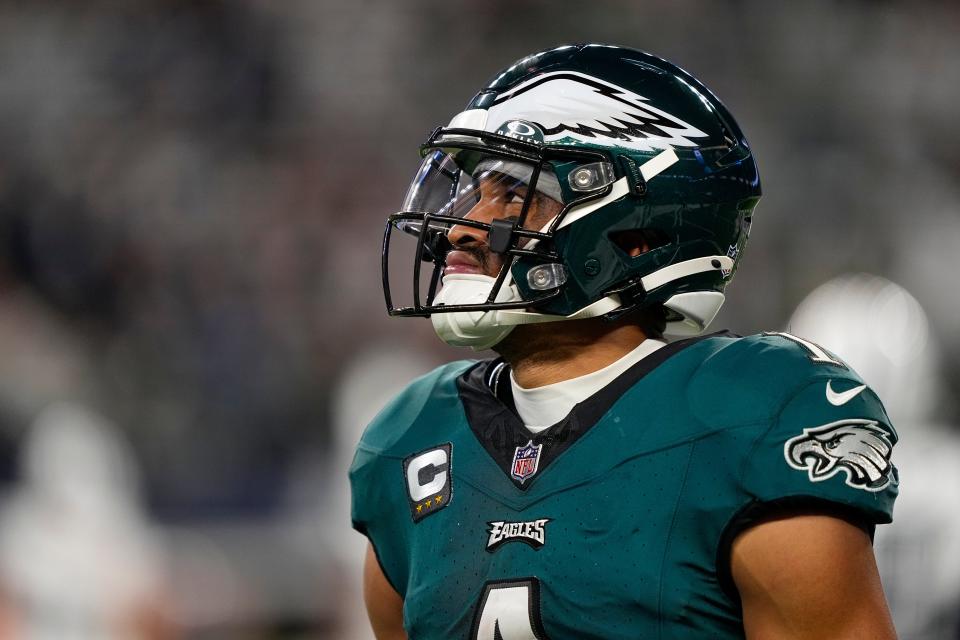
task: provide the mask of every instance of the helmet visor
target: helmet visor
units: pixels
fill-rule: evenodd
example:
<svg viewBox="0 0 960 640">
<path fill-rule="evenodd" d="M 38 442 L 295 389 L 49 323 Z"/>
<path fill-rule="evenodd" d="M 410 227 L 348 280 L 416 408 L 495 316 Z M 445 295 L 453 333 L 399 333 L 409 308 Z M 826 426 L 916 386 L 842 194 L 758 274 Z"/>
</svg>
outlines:
<svg viewBox="0 0 960 640">
<path fill-rule="evenodd" d="M 562 190 L 552 166 L 548 163 L 522 160 L 508 155 L 470 149 L 453 149 L 447 147 L 428 150 L 405 196 L 401 212 L 390 217 L 384 240 L 383 269 L 385 294 L 391 313 L 452 311 L 454 306 L 433 307 L 432 302 L 449 273 L 476 273 L 494 278 L 496 283 L 490 294 L 490 302 L 497 297 L 513 262 L 521 255 L 548 261 L 555 260 L 548 234 L 564 208 Z M 402 284 L 403 274 L 410 271 L 393 263 L 410 252 L 397 250 L 412 241 L 415 260 L 413 275 L 413 299 L 402 300 L 393 294 L 411 290 Z M 448 257 L 453 249 L 458 250 L 457 265 L 448 264 Z M 500 303 L 521 309 L 525 302 Z M 391 229 L 405 232 L 393 235 Z"/>
<path fill-rule="evenodd" d="M 448 150 L 435 149 L 426 156 L 408 190 L 402 207 L 403 211 L 447 218 L 468 219 L 488 224 L 497 219 L 507 219 L 515 222 L 518 228 L 531 231 L 543 231 L 563 208 L 563 196 L 558 179 L 548 163 L 539 167 L 535 164 L 492 154 L 468 150 Z M 431 231 L 444 231 L 452 227 L 452 222 L 432 220 Z M 409 220 L 400 227 L 405 231 L 419 233 L 420 223 Z"/>
</svg>

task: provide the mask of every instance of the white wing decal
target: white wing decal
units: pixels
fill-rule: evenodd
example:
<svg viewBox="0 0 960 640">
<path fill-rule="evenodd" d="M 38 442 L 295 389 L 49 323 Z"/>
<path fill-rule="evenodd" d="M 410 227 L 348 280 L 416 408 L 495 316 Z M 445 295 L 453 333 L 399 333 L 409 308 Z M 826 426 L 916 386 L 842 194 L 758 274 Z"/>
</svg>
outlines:
<svg viewBox="0 0 960 640">
<path fill-rule="evenodd" d="M 587 142 L 596 142 L 598 137 L 612 139 L 614 144 L 641 151 L 664 150 L 668 148 L 699 146 L 690 138 L 704 138 L 708 134 L 674 116 L 651 105 L 646 98 L 628 90 L 581 73 L 565 71 L 540 75 L 500 95 L 488 111 L 487 123 L 495 129 L 510 120 L 522 120 L 537 124 L 544 132 L 546 142 L 568 137 Z"/>
</svg>

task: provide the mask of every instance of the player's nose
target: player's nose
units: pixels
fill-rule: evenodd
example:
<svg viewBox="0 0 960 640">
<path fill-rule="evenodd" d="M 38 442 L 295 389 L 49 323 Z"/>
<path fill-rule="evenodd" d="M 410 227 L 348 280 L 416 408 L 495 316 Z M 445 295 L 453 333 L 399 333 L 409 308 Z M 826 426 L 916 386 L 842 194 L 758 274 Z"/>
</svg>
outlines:
<svg viewBox="0 0 960 640">
<path fill-rule="evenodd" d="M 455 224 L 448 230 L 447 239 L 453 247 L 488 243 L 488 232 L 484 229 L 465 224 Z M 501 207 L 480 202 L 475 205 L 464 217 L 463 219 L 488 224 L 502 214 Z"/>
</svg>

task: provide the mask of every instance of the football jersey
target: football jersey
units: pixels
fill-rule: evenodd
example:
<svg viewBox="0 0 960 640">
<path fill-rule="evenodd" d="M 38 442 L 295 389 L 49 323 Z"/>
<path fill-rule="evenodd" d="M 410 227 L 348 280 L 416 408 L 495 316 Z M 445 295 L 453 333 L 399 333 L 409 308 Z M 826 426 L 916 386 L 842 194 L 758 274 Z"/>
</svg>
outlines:
<svg viewBox="0 0 960 640">
<path fill-rule="evenodd" d="M 415 381 L 375 418 L 360 441 L 351 470 L 354 526 L 370 539 L 386 578 L 404 600 L 404 624 L 409 637 L 418 640 L 480 639 L 485 640 L 687 638 L 743 638 L 740 604 L 730 575 L 729 552 L 734 536 L 762 518 L 804 510 L 836 515 L 867 529 L 890 521 L 899 478 L 889 458 L 897 437 L 878 398 L 853 371 L 820 347 L 784 333 L 745 337 L 722 333 L 671 343 L 640 361 L 602 390 L 576 406 L 565 419 L 534 436 L 513 413 L 502 361 L 453 362 Z"/>
</svg>

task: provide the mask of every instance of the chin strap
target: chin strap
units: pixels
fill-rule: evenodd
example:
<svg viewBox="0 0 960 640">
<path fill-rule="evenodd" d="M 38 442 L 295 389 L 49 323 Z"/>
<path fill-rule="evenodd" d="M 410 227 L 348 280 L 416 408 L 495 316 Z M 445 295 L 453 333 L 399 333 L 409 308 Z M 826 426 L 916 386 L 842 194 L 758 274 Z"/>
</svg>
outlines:
<svg viewBox="0 0 960 640">
<path fill-rule="evenodd" d="M 715 317 L 724 299 L 723 293 L 711 291 L 677 294 L 668 299 L 665 306 L 685 317 L 684 322 L 670 322 L 668 328 L 677 330 L 669 332 L 678 335 L 694 335 L 703 331 Z M 570 315 L 556 315 L 518 310 L 504 310 L 497 312 L 497 319 L 501 324 L 518 325 L 584 319 L 602 316 L 621 308 L 622 302 L 620 295 L 612 294 L 594 302 Z M 673 264 L 640 278 L 644 291 L 650 291 L 681 278 L 696 274 L 718 270 L 730 270 L 735 261 L 727 256 L 705 256 Z"/>
<path fill-rule="evenodd" d="M 467 346 L 477 350 L 488 349 L 503 340 L 515 326 L 592 318 L 606 315 L 621 308 L 623 304 L 620 295 L 610 294 L 569 315 L 547 314 L 517 309 L 466 312 L 436 313 L 431 315 L 432 324 L 439 337 L 451 346 Z M 704 331 L 715 317 L 724 301 L 724 294 L 714 291 L 696 291 L 676 294 L 665 301 L 664 306 L 682 316 L 684 320 L 668 323 L 666 333 L 673 335 L 696 335 Z M 436 304 L 481 304 L 486 300 L 495 282 L 493 277 L 475 274 L 455 274 L 444 278 L 442 287 L 436 298 Z M 674 281 L 688 276 L 718 270 L 730 270 L 735 261 L 727 256 L 705 256 L 673 264 L 649 274 L 641 279 L 644 290 L 648 292 Z M 514 302 L 523 300 L 512 280 L 512 274 L 508 273 L 498 293 L 496 302 Z"/>
<path fill-rule="evenodd" d="M 520 325 L 584 319 L 603 316 L 621 307 L 621 301 L 619 295 L 610 295 L 595 302 L 569 315 L 561 315 L 545 314 L 520 310 L 503 310 L 496 312 L 498 318 L 503 324 Z"/>
<path fill-rule="evenodd" d="M 470 347 L 478 351 L 490 348 L 501 341 L 513 330 L 514 325 L 499 323 L 496 311 L 460 311 L 445 313 L 434 313 L 430 316 L 435 332 L 443 341 L 452 346 Z M 452 274 L 443 278 L 442 285 L 434 302 L 439 305 L 483 304 L 489 296 L 496 281 L 493 277 L 477 274 Z M 509 273 L 497 295 L 495 302 L 517 302 L 522 300 L 516 288 L 511 284 Z"/>
<path fill-rule="evenodd" d="M 584 319 L 602 316 L 621 307 L 620 296 L 612 295 L 601 299 L 569 315 L 557 315 L 518 310 L 500 310 L 465 312 L 435 313 L 431 315 L 431 321 L 436 332 L 443 341 L 452 346 L 464 346 L 479 350 L 488 349 L 500 342 L 517 326 L 540 323 Z M 494 278 L 476 274 L 455 274 L 444 278 L 443 285 L 436 299 L 436 304 L 479 304 L 486 300 L 495 282 Z M 496 302 L 514 302 L 522 299 L 508 274 L 497 296 Z"/>
</svg>

